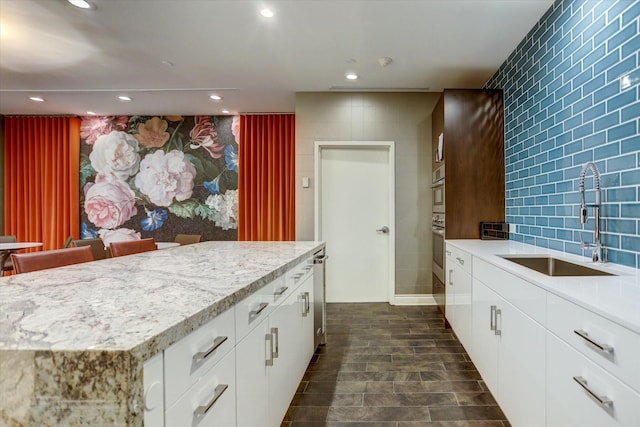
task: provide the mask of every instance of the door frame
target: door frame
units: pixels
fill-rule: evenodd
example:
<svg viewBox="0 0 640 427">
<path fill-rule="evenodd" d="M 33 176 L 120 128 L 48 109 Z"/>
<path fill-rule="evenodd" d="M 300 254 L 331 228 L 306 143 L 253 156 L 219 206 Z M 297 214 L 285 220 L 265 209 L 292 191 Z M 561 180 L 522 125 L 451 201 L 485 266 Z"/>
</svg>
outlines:
<svg viewBox="0 0 640 427">
<path fill-rule="evenodd" d="M 314 240 L 320 240 L 321 230 L 321 206 L 321 153 L 324 148 L 339 149 L 364 149 L 368 148 L 377 149 L 386 149 L 388 154 L 388 169 L 389 173 L 388 180 L 389 184 L 388 199 L 388 226 L 390 230 L 388 242 L 388 278 L 387 297 L 389 304 L 394 305 L 395 301 L 395 193 L 395 141 L 314 141 L 314 178 L 316 184 L 314 190 Z"/>
</svg>

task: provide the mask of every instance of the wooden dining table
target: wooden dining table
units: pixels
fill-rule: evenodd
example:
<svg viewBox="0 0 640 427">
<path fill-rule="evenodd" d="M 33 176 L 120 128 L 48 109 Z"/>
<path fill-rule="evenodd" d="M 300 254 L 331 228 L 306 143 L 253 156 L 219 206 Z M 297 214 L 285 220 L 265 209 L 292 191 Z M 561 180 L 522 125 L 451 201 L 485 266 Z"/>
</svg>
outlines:
<svg viewBox="0 0 640 427">
<path fill-rule="evenodd" d="M 5 262 L 9 257 L 11 253 L 21 250 L 31 248 L 44 246 L 42 242 L 11 242 L 9 243 L 0 243 L 0 266 L 4 267 Z"/>
</svg>

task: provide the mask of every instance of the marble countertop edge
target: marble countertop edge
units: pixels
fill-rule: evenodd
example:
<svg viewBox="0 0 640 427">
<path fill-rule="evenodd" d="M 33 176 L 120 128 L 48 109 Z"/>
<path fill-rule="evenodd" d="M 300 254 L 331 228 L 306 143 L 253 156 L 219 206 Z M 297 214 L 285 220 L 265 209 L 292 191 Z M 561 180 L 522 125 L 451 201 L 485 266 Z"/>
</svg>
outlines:
<svg viewBox="0 0 640 427">
<path fill-rule="evenodd" d="M 118 264 L 97 262 L 91 268 L 87 268 L 84 274 L 100 276 L 100 272 L 108 266 L 132 265 L 141 264 L 146 268 L 138 273 L 156 276 L 156 281 L 161 281 L 165 268 L 162 261 L 172 259 L 168 256 L 173 250 L 177 256 L 187 254 L 197 260 L 196 253 L 208 250 L 228 250 L 227 258 L 240 258 L 255 256 L 265 249 L 264 259 L 252 264 L 244 265 L 240 272 L 226 271 L 221 280 L 223 284 L 214 283 L 213 293 L 202 288 L 207 285 L 207 271 L 198 271 L 187 277 L 181 276 L 185 282 L 195 283 L 193 289 L 185 289 L 183 292 L 208 295 L 208 300 L 191 309 L 182 307 L 180 312 L 172 313 L 173 320 L 156 321 L 150 318 L 148 328 L 144 326 L 144 317 L 136 320 L 142 327 L 134 333 L 141 341 L 125 344 L 129 338 L 101 342 L 107 338 L 95 338 L 95 345 L 73 345 L 73 336 L 61 342 L 33 339 L 29 336 L 21 338 L 16 333 L 26 332 L 21 329 L 10 329 L 24 327 L 27 333 L 32 333 L 28 326 L 23 326 L 24 318 L 12 319 L 8 315 L 19 316 L 10 301 L 0 301 L 0 351 L 20 351 L 73 353 L 92 352 L 124 352 L 141 361 L 147 360 L 234 305 L 280 276 L 324 246 L 324 242 L 292 242 L 247 242 L 235 242 L 238 246 L 228 242 L 207 242 L 199 247 L 176 247 L 150 254 L 142 254 L 135 258 L 116 260 Z M 22 290 L 28 289 L 28 275 L 20 280 L 12 279 L 17 283 L 6 288 L 5 297 L 19 298 Z M 59 268 L 60 274 L 74 275 L 79 267 Z M 110 333 L 126 337 L 127 331 L 117 330 Z M 170 302 L 163 303 L 160 298 L 159 306 L 166 306 L 169 311 L 172 307 Z M 5 277 L 0 285 L 0 295 L 2 295 L 2 286 L 7 286 Z M 46 307 L 36 314 L 46 317 Z M 32 273 L 35 278 L 47 277 L 43 272 L 39 275 Z M 77 320 L 67 320 L 71 329 Z M 157 264 L 145 265 L 149 260 L 156 260 Z M 216 265 L 217 271 L 225 270 L 223 266 Z M 39 302 L 47 297 L 45 292 L 40 298 Z M 31 302 L 25 294 L 23 302 Z M 126 318 L 118 323 L 126 326 Z M 57 284 L 64 293 L 64 284 Z M 172 291 L 182 289 L 179 284 Z"/>
</svg>

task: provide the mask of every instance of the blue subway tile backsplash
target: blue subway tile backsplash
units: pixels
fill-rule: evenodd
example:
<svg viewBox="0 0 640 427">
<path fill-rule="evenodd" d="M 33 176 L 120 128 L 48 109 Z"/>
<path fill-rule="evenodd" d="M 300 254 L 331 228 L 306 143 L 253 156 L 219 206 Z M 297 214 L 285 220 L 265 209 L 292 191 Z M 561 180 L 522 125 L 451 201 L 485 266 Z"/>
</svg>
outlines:
<svg viewBox="0 0 640 427">
<path fill-rule="evenodd" d="M 607 249 L 609 261 L 640 269 L 640 2 L 632 0 L 556 0 L 549 9 L 485 86 L 504 89 L 505 104 L 506 209 L 507 221 L 516 225 L 516 232 L 510 235 L 510 239 L 581 255 L 580 240 L 590 241 L 593 237 L 593 213 L 584 227 L 578 220 L 580 197 L 578 191 L 578 177 L 583 164 L 592 160 L 600 170 L 602 193 L 602 240 Z M 594 199 L 593 180 L 589 171 L 585 180 L 587 203 Z"/>
</svg>

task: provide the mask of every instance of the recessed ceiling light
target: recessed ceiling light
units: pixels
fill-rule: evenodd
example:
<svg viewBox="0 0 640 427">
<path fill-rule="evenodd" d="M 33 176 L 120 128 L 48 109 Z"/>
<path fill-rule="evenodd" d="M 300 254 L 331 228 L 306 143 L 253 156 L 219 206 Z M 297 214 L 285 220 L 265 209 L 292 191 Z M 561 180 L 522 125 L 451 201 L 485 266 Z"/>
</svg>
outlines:
<svg viewBox="0 0 640 427">
<path fill-rule="evenodd" d="M 41 97 L 33 96 L 29 98 L 31 100 L 35 102 L 45 102 L 45 99 Z"/>
<path fill-rule="evenodd" d="M 222 100 L 223 98 L 221 96 L 217 95 L 210 95 L 210 98 L 213 100 Z"/>
<path fill-rule="evenodd" d="M 90 9 L 92 8 L 92 4 L 85 0 L 67 0 L 69 3 L 76 7 L 84 9 Z"/>
<path fill-rule="evenodd" d="M 132 98 L 128 96 L 120 95 L 122 96 L 118 96 L 118 98 L 120 101 L 127 102 L 132 101 Z"/>
<path fill-rule="evenodd" d="M 225 109 L 223 109 L 222 112 L 224 114 L 229 114 L 229 110 Z"/>
<path fill-rule="evenodd" d="M 89 115 L 96 115 L 96 113 L 92 111 L 87 111 L 86 113 Z"/>
<path fill-rule="evenodd" d="M 349 80 L 354 80 L 358 79 L 358 75 L 354 73 L 349 73 L 344 76 Z"/>
<path fill-rule="evenodd" d="M 163 63 L 161 64 L 171 67 L 175 66 L 173 65 L 175 64 L 171 61 L 167 60 L 164 60 L 160 62 Z"/>
<path fill-rule="evenodd" d="M 270 18 L 272 18 L 274 15 L 273 11 L 267 8 L 265 8 L 261 10 L 260 13 L 263 17 Z"/>
</svg>

